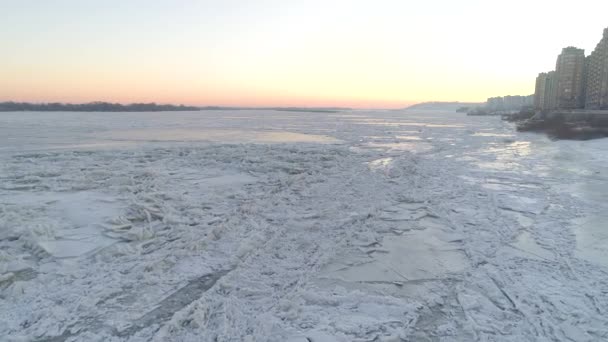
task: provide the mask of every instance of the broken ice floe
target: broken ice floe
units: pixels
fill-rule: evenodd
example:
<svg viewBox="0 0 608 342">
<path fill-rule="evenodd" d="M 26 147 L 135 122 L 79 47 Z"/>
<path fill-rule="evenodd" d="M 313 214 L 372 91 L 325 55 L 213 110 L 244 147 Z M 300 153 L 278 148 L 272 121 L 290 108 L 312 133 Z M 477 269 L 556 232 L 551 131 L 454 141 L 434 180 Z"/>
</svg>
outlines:
<svg viewBox="0 0 608 342">
<path fill-rule="evenodd" d="M 93 253 L 98 250 L 114 243 L 116 241 L 103 235 L 102 223 L 117 216 L 120 212 L 120 206 L 114 198 L 97 192 L 86 191 L 78 192 L 46 192 L 27 195 L 18 195 L 2 200 L 8 205 L 13 205 L 31 208 L 33 216 L 27 217 L 22 217 L 21 222 L 14 222 L 13 231 L 20 231 L 20 234 L 27 234 L 27 244 L 34 248 L 39 248 L 53 257 L 58 258 L 71 258 Z M 53 217 L 52 224 L 44 219 L 48 216 Z M 22 227 L 29 227 L 29 231 L 22 231 Z"/>
<path fill-rule="evenodd" d="M 379 214 L 380 219 L 387 221 L 416 221 L 428 216 L 432 217 L 433 215 L 429 213 L 424 203 L 419 203 L 413 202 L 411 203 L 405 202 L 394 206 L 382 209 L 380 215 Z"/>
<path fill-rule="evenodd" d="M 518 196 L 509 194 L 498 194 L 497 199 L 497 204 L 499 208 L 512 211 L 523 213 L 528 213 L 538 215 L 546 209 L 548 205 L 544 202 L 542 202 L 537 199 L 522 196 Z"/>
<path fill-rule="evenodd" d="M 538 244 L 529 231 L 522 231 L 517 237 L 515 241 L 503 247 L 497 252 L 505 258 L 513 257 L 515 256 L 520 258 L 547 261 L 555 261 L 555 255 L 550 251 Z"/>
<path fill-rule="evenodd" d="M 590 262 L 603 266 L 608 267 L 608 231 L 605 219 L 602 217 L 598 216 L 594 217 L 574 220 L 574 231 L 576 238 L 576 243 L 575 256 Z"/>
<path fill-rule="evenodd" d="M 455 234 L 446 232 L 437 225 L 416 230 L 407 231 L 399 236 L 385 236 L 383 240 L 369 252 L 367 257 L 360 257 L 355 259 L 353 264 L 349 264 L 349 260 L 337 260 L 326 267 L 323 277 L 349 282 L 374 283 L 390 283 L 399 284 L 416 281 L 439 280 L 446 277 L 450 274 L 462 272 L 468 265 L 468 260 L 458 243 L 463 239 Z"/>
</svg>

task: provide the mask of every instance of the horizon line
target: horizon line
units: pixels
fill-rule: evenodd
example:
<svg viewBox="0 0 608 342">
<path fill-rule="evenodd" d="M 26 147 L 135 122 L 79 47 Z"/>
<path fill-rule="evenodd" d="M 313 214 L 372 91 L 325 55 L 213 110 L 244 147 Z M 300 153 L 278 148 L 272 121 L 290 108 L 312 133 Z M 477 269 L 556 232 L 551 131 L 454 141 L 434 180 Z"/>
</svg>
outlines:
<svg viewBox="0 0 608 342">
<path fill-rule="evenodd" d="M 152 102 L 142 101 L 127 102 L 119 101 L 104 101 L 98 100 L 78 102 L 44 101 L 29 101 L 7 100 L 2 100 L 0 103 L 12 103 L 36 105 L 61 104 L 62 105 L 77 105 L 98 104 L 102 103 L 120 105 L 125 106 L 141 104 L 153 104 L 159 106 L 192 107 L 196 107 L 200 109 L 211 109 L 215 108 L 222 109 L 251 109 L 255 110 L 272 109 L 331 109 L 354 110 L 390 110 L 405 109 L 415 105 L 429 103 L 461 103 L 465 104 L 482 103 L 486 101 L 471 101 L 449 100 L 435 100 L 413 101 L 404 101 L 404 106 L 388 106 L 384 107 L 376 106 L 347 106 L 325 105 L 315 105 L 311 106 L 307 105 L 236 105 L 214 104 L 192 104 L 150 101 Z"/>
</svg>

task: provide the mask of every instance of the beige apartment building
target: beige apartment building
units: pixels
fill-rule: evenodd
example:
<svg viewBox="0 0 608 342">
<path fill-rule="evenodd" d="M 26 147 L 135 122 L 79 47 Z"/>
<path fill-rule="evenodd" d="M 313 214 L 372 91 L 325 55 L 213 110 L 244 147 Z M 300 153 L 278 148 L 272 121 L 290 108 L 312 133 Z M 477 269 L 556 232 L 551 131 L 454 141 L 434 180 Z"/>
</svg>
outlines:
<svg viewBox="0 0 608 342">
<path fill-rule="evenodd" d="M 547 85 L 548 77 L 548 73 L 540 73 L 536 79 L 535 91 L 534 96 L 534 110 L 541 110 L 545 109 L 545 103 L 547 99 L 546 94 Z"/>
<path fill-rule="evenodd" d="M 546 99 L 545 104 L 544 110 L 552 110 L 557 108 L 557 78 L 556 71 L 551 71 L 547 73 L 547 82 L 545 94 Z"/>
<path fill-rule="evenodd" d="M 583 108 L 585 103 L 585 86 L 584 82 L 585 76 L 585 55 L 583 49 L 572 47 L 568 47 L 563 49 L 561 54 L 557 58 L 555 74 L 557 83 L 556 87 L 557 93 L 557 108 L 562 109 L 572 109 Z"/>
<path fill-rule="evenodd" d="M 535 91 L 534 98 L 534 110 L 545 111 L 557 108 L 556 107 L 556 99 L 557 97 L 555 77 L 555 71 L 549 71 L 551 72 L 541 73 L 537 76 L 536 81 Z"/>
</svg>

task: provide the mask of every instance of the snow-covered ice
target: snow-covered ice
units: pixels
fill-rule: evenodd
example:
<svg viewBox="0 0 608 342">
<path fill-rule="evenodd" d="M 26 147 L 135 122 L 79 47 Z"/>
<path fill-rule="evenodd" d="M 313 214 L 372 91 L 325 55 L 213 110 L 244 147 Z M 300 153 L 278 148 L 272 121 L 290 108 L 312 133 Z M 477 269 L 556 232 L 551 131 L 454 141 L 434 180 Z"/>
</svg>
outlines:
<svg viewBox="0 0 608 342">
<path fill-rule="evenodd" d="M 581 142 L 551 141 L 540 135 L 516 133 L 511 125 L 493 117 L 469 117 L 455 113 L 427 111 L 353 111 L 337 113 L 316 113 L 242 110 L 164 113 L 1 113 L 0 118 L 0 336 L 7 341 L 563 341 L 608 341 L 608 201 L 608 139 Z"/>
</svg>

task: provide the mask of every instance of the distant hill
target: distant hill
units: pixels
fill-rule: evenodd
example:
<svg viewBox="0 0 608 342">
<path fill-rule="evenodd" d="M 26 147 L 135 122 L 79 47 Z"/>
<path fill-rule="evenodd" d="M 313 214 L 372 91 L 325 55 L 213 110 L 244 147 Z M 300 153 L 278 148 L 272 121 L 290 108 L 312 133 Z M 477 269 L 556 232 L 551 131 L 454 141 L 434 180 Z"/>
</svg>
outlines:
<svg viewBox="0 0 608 342">
<path fill-rule="evenodd" d="M 420 103 L 404 108 L 407 110 L 437 110 L 452 111 L 456 111 L 464 107 L 478 107 L 483 105 L 485 103 L 469 102 L 424 102 Z"/>
</svg>

